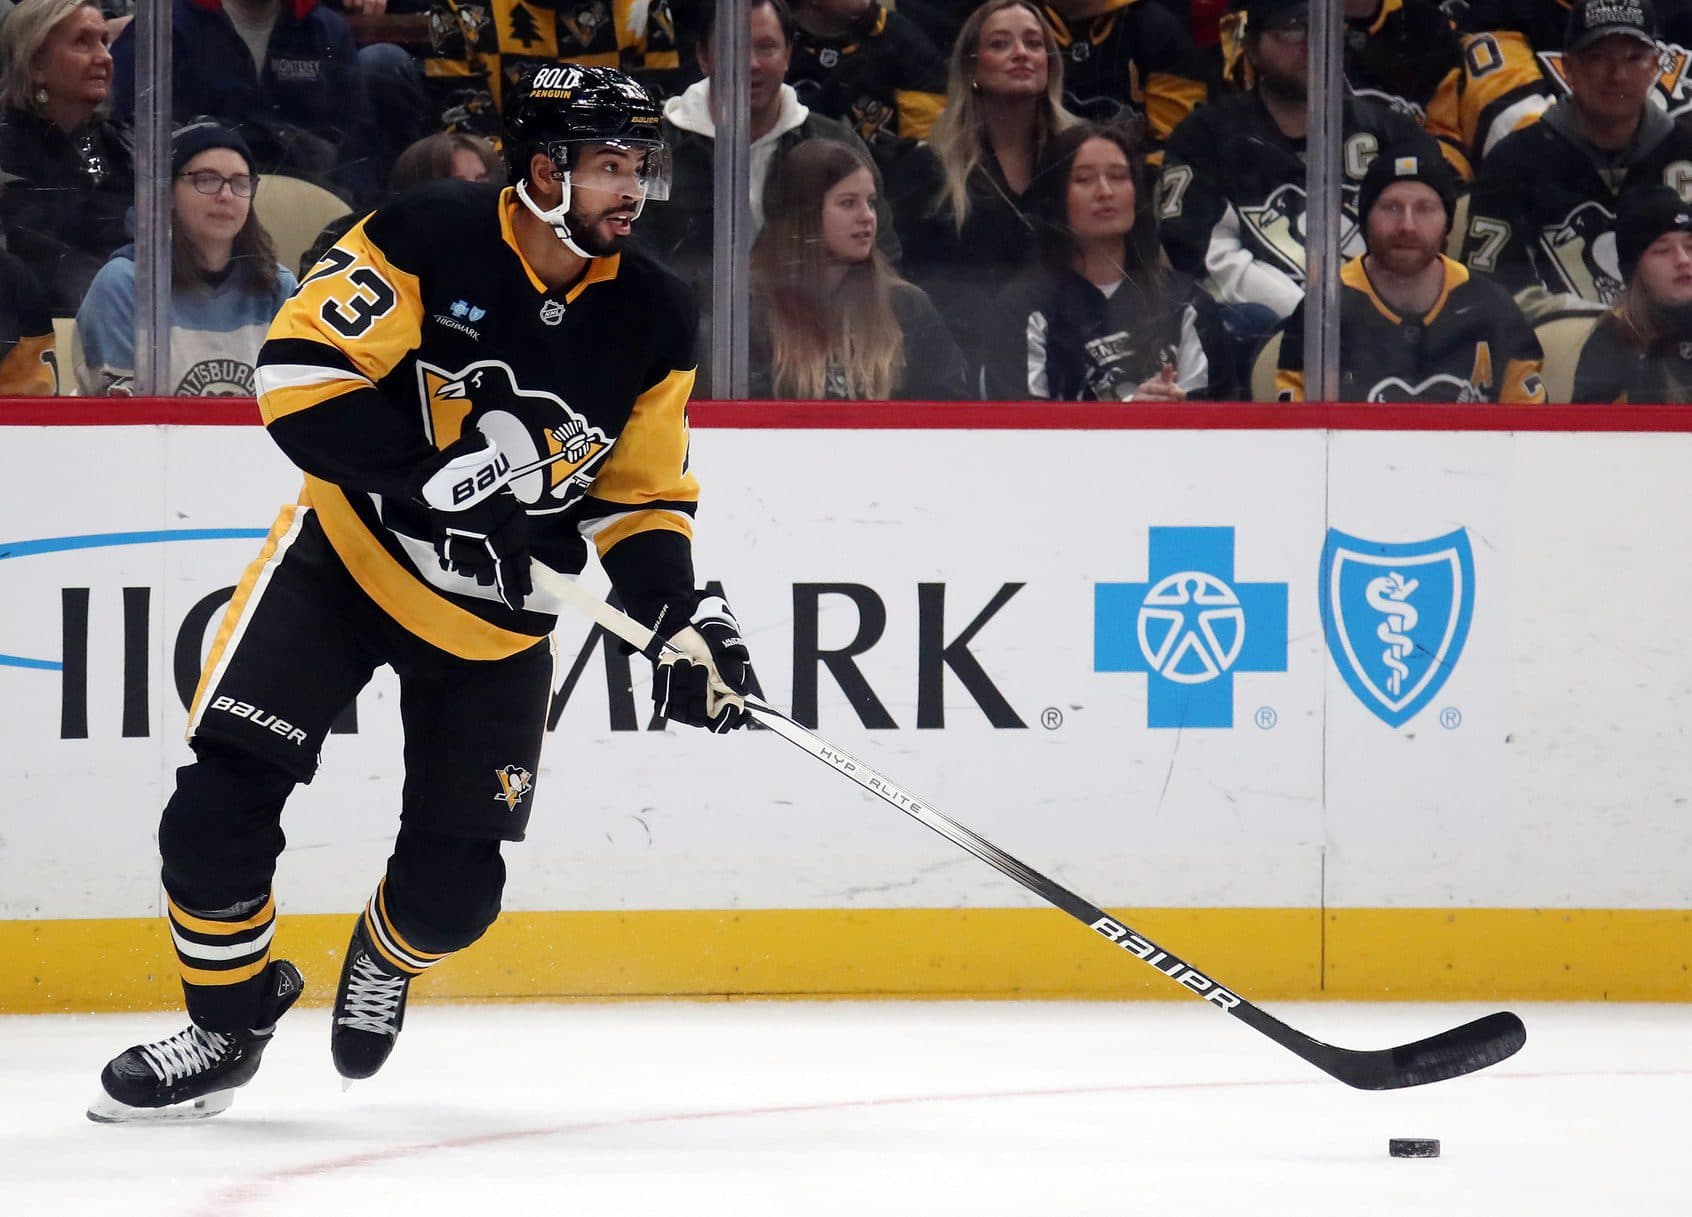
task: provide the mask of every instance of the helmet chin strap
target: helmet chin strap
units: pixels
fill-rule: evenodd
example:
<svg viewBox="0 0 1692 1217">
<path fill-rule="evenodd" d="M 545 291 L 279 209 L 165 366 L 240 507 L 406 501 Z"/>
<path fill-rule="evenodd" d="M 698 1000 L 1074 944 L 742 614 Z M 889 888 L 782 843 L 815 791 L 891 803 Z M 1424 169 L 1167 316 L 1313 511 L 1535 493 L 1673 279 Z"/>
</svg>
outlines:
<svg viewBox="0 0 1692 1217">
<path fill-rule="evenodd" d="M 529 194 L 527 181 L 518 183 L 515 189 L 518 197 L 524 206 L 536 217 L 551 228 L 555 235 L 571 252 L 585 259 L 590 259 L 600 256 L 589 252 L 575 242 L 566 221 L 571 199 L 571 186 L 570 175 L 567 171 L 558 177 L 562 187 L 562 196 L 558 205 L 551 209 L 543 209 Z M 634 205 L 632 218 L 638 219 L 644 207 L 645 200 L 643 196 Z"/>
</svg>

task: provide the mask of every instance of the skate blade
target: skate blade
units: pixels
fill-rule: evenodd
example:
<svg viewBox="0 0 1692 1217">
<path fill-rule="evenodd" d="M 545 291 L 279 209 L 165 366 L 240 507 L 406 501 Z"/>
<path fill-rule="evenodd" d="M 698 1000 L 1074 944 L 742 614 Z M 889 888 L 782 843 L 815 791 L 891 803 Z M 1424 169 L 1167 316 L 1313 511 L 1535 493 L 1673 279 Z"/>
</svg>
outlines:
<svg viewBox="0 0 1692 1217">
<path fill-rule="evenodd" d="M 232 1107 L 234 1091 L 230 1089 L 211 1093 L 193 1100 L 158 1108 L 134 1107 L 122 1103 L 103 1093 L 96 1097 L 87 1110 L 87 1119 L 97 1123 L 151 1123 L 172 1122 L 207 1119 Z"/>
</svg>

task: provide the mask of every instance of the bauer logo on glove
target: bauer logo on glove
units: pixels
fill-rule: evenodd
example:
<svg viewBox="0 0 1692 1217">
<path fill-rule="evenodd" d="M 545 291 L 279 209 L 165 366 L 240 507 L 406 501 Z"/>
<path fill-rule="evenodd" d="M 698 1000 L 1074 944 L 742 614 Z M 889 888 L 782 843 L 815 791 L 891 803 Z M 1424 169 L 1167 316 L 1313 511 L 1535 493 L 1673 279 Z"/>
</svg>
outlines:
<svg viewBox="0 0 1692 1217">
<path fill-rule="evenodd" d="M 760 692 L 737 620 L 722 597 L 710 596 L 701 599 L 688 623 L 665 639 L 669 645 L 654 669 L 653 698 L 658 713 L 669 720 L 688 725 L 706 727 L 714 733 L 730 732 L 747 721 L 743 695 Z"/>
</svg>

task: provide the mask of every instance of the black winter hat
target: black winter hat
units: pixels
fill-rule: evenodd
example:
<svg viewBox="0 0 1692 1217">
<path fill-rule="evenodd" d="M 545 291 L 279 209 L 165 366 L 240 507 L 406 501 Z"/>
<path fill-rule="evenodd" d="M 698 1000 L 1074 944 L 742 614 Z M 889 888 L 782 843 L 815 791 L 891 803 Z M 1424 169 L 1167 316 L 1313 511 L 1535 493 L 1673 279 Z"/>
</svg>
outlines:
<svg viewBox="0 0 1692 1217">
<path fill-rule="evenodd" d="M 1662 185 L 1651 185 L 1623 192 L 1617 207 L 1615 237 L 1619 268 L 1625 281 L 1631 280 L 1643 253 L 1658 237 L 1674 231 L 1692 232 L 1692 205 L 1688 205 L 1673 188 Z"/>
<path fill-rule="evenodd" d="M 1453 222 L 1458 187 L 1457 178 L 1442 155 L 1419 148 L 1400 146 L 1381 151 L 1370 164 L 1359 187 L 1358 216 L 1366 230 L 1369 214 L 1381 194 L 1389 185 L 1399 181 L 1420 181 L 1435 190 L 1444 204 L 1448 232 Z"/>
<path fill-rule="evenodd" d="M 1571 9 L 1565 33 L 1565 50 L 1578 52 L 1606 37 L 1619 35 L 1652 45 L 1657 45 L 1658 19 L 1651 0 L 1578 0 Z"/>
<path fill-rule="evenodd" d="M 210 118 L 199 118 L 173 132 L 171 148 L 171 168 L 173 176 L 182 172 L 185 165 L 200 153 L 213 148 L 227 148 L 236 152 L 246 161 L 249 173 L 254 173 L 254 160 L 249 145 L 239 133 Z"/>
</svg>

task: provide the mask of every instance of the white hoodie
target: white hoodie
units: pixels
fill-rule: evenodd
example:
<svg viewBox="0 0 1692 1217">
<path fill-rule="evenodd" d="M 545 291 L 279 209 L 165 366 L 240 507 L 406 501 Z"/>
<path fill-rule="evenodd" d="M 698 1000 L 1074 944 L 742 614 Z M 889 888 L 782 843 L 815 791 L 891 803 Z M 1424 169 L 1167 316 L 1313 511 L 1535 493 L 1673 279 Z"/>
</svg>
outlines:
<svg viewBox="0 0 1692 1217">
<path fill-rule="evenodd" d="M 777 120 L 771 130 L 751 143 L 749 172 L 750 204 L 753 235 L 760 231 L 764 222 L 762 200 L 765 182 L 779 137 L 801 126 L 809 116 L 809 109 L 798 101 L 795 89 L 785 83 L 779 86 L 781 107 Z M 690 86 L 680 95 L 667 100 L 664 109 L 664 117 L 679 129 L 714 139 L 715 129 L 710 107 L 710 81 L 707 77 Z"/>
</svg>

